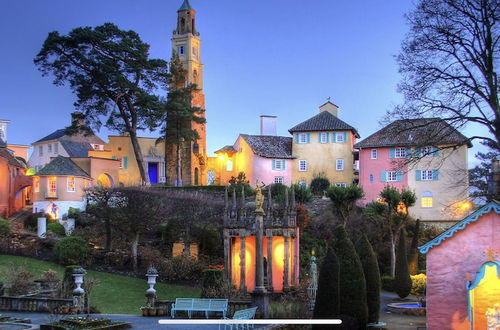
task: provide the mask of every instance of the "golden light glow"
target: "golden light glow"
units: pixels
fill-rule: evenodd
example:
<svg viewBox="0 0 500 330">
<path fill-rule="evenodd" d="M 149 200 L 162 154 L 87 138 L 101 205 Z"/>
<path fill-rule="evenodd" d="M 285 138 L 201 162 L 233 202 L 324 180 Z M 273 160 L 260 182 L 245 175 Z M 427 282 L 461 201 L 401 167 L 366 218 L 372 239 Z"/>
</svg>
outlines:
<svg viewBox="0 0 500 330">
<path fill-rule="evenodd" d="M 474 324 L 473 325 L 473 329 L 487 329 L 487 323 L 485 315 L 489 308 L 493 307 L 495 303 L 499 303 L 500 291 L 500 279 L 498 278 L 496 265 L 485 265 L 485 274 L 482 280 L 473 290 L 469 291 L 471 308 L 472 306 Z"/>
<path fill-rule="evenodd" d="M 464 212 L 469 210 L 472 209 L 472 202 L 468 201 L 464 201 L 460 203 L 459 202 L 459 207 L 463 212 L 464 210 Z"/>
<path fill-rule="evenodd" d="M 112 182 L 108 174 L 103 173 L 99 175 L 97 180 L 97 184 L 105 188 L 111 188 L 112 186 Z"/>
<path fill-rule="evenodd" d="M 27 177 L 28 176 L 31 176 L 35 174 L 35 172 L 34 168 L 29 168 L 26 172 Z"/>
<path fill-rule="evenodd" d="M 218 158 L 219 160 L 224 161 L 225 157 L 223 155 L 219 155 Z"/>
</svg>

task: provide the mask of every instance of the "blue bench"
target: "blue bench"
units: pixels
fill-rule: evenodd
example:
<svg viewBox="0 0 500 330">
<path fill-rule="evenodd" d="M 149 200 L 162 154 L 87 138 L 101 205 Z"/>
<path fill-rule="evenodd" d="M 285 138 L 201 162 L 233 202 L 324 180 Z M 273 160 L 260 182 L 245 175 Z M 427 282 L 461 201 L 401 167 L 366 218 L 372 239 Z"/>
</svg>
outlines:
<svg viewBox="0 0 500 330">
<path fill-rule="evenodd" d="M 186 311 L 190 319 L 193 312 L 204 312 L 207 320 L 210 312 L 221 312 L 224 319 L 226 317 L 228 306 L 228 299 L 212 299 L 190 298 L 176 298 L 176 302 L 172 304 L 171 313 L 171 317 L 175 319 L 176 311 Z"/>
<path fill-rule="evenodd" d="M 239 310 L 235 312 L 232 318 L 232 320 L 250 320 L 255 318 L 257 307 L 253 307 L 247 309 Z M 233 326 L 237 329 L 247 329 L 254 328 L 254 324 L 224 324 L 224 328 L 225 330 L 227 326 L 228 327 L 233 330 Z M 220 325 L 219 328 L 220 330 Z"/>
</svg>

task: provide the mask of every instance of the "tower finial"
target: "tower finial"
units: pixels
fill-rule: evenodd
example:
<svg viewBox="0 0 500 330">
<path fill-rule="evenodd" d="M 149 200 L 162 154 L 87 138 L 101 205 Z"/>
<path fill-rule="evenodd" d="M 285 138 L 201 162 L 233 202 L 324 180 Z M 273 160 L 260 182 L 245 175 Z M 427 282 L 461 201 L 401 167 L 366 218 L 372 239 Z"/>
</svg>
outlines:
<svg viewBox="0 0 500 330">
<path fill-rule="evenodd" d="M 191 6 L 189 2 L 189 0 L 183 0 L 183 2 L 181 6 L 178 10 L 179 11 L 194 10 Z"/>
</svg>

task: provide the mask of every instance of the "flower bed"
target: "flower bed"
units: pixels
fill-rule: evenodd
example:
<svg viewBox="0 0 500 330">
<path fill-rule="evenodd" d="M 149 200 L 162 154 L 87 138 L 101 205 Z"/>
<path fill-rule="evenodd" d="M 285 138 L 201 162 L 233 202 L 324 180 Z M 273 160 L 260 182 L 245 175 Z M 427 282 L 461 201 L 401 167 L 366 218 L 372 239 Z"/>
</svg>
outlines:
<svg viewBox="0 0 500 330">
<path fill-rule="evenodd" d="M 110 319 L 101 318 L 79 317 L 71 317 L 55 322 L 41 325 L 40 328 L 42 330 L 75 330 L 108 329 L 123 329 L 130 328 L 132 324 L 125 322 L 115 322 Z"/>
</svg>

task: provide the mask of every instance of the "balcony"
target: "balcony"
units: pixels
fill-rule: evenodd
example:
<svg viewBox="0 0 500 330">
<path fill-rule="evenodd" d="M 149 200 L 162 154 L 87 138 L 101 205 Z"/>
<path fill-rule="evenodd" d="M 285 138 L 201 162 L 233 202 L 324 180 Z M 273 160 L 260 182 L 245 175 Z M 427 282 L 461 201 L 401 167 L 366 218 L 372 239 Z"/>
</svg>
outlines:
<svg viewBox="0 0 500 330">
<path fill-rule="evenodd" d="M 45 192 L 45 199 L 58 199 L 57 192 Z"/>
</svg>

